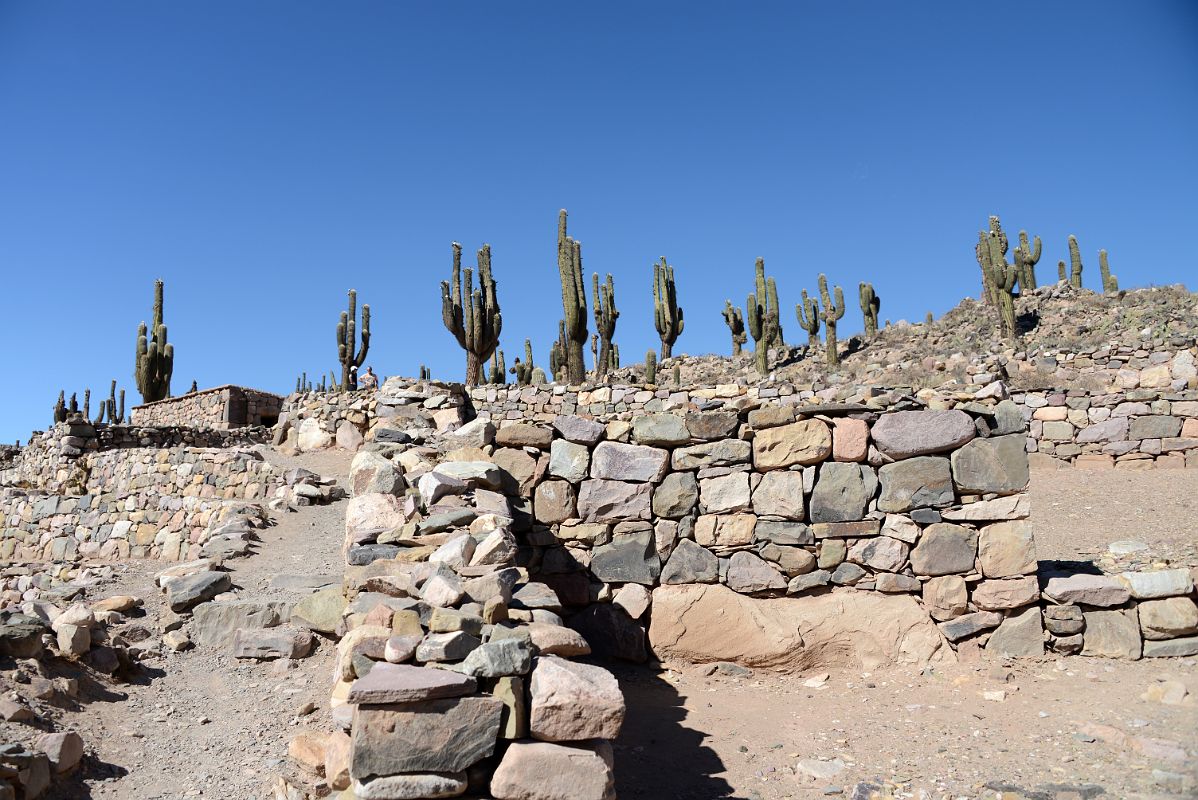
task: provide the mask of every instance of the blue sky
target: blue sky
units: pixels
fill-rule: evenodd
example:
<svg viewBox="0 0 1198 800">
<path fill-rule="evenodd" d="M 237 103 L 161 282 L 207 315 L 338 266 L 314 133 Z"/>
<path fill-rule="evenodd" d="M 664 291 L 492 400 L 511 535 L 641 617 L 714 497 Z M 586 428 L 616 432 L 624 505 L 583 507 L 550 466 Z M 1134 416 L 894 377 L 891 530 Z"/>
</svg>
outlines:
<svg viewBox="0 0 1198 800">
<path fill-rule="evenodd" d="M 136 398 L 132 370 L 135 326 L 149 316 L 154 277 L 166 280 L 166 320 L 177 351 L 173 390 L 233 383 L 287 392 L 298 374 L 335 368 L 334 326 L 350 286 L 374 311 L 370 362 L 382 374 L 413 374 L 423 362 L 440 378 L 461 378 L 465 357 L 440 322 L 438 283 L 449 276 L 451 241 L 461 241 L 469 258 L 484 241 L 492 245 L 509 363 L 529 336 L 543 364 L 561 312 L 554 244 L 557 209 L 567 207 L 587 272 L 614 273 L 621 316 L 615 337 L 627 362 L 654 345 L 650 265 L 664 253 L 674 266 L 688 325 L 674 352 L 728 352 L 730 339 L 719 313 L 726 296 L 743 305 L 756 255 L 778 279 L 788 337 L 802 338 L 792 308 L 821 271 L 846 288 L 850 306 L 841 331 L 861 329 L 855 285 L 872 280 L 890 320 L 940 314 L 979 287 L 973 244 L 989 212 L 1044 239 L 1041 279 L 1051 280 L 1071 232 L 1080 238 L 1089 286 L 1098 286 L 1096 250 L 1106 248 L 1123 286 L 1197 281 L 1194 232 L 1198 211 L 1198 8 L 1193 2 L 915 3 L 723 3 L 73 2 L 0 0 L 0 269 L 7 292 L 2 362 L 10 387 L 0 395 L 0 442 L 46 426 L 58 389 L 103 391 L 114 376 Z"/>
</svg>

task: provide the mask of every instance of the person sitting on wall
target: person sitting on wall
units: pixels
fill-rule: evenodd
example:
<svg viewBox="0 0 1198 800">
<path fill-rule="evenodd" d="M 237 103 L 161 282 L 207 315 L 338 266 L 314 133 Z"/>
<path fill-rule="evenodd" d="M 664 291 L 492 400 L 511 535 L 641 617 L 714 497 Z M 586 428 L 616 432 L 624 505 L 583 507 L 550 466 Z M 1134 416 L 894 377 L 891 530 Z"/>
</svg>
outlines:
<svg viewBox="0 0 1198 800">
<path fill-rule="evenodd" d="M 378 383 L 377 376 L 373 373 L 372 368 L 368 366 L 363 374 L 358 377 L 358 388 L 362 390 L 372 391 L 378 388 Z"/>
</svg>

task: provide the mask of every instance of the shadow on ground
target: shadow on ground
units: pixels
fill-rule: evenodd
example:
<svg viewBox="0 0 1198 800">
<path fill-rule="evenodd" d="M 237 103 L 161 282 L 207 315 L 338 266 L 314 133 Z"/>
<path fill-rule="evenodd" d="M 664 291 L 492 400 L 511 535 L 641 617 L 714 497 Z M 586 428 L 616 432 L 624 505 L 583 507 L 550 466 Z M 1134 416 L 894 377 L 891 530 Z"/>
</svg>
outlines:
<svg viewBox="0 0 1198 800">
<path fill-rule="evenodd" d="M 707 733 L 687 727 L 686 720 L 688 713 L 677 690 L 655 668 L 607 664 L 619 680 L 627 708 L 625 720 L 620 737 L 615 743 L 615 767 L 617 794 L 621 799 L 640 798 L 683 800 L 710 800 L 714 798 L 738 798 L 729 784 L 717 775 L 726 769 L 714 750 L 704 745 Z"/>
</svg>

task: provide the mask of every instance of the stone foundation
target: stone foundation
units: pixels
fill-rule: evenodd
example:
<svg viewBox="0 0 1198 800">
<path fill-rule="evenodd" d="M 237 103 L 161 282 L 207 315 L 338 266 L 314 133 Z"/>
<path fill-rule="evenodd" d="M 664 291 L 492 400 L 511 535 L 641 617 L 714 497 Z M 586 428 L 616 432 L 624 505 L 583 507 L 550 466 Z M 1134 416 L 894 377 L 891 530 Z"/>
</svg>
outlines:
<svg viewBox="0 0 1198 800">
<path fill-rule="evenodd" d="M 135 426 L 172 426 L 194 428 L 230 429 L 251 426 L 273 426 L 278 419 L 284 398 L 275 394 L 238 386 L 226 385 L 132 407 L 131 418 Z"/>
</svg>

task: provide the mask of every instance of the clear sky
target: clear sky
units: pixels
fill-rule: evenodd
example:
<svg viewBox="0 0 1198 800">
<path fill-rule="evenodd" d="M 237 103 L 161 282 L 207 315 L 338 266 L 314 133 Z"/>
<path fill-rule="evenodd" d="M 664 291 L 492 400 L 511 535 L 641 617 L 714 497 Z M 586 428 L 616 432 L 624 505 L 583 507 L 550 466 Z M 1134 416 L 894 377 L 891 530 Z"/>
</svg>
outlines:
<svg viewBox="0 0 1198 800">
<path fill-rule="evenodd" d="M 0 272 L 5 290 L 0 442 L 46 427 L 59 389 L 105 393 L 112 377 L 137 397 L 132 375 L 136 325 L 150 314 L 153 278 L 166 280 L 166 321 L 176 349 L 174 392 L 232 382 L 286 393 L 302 369 L 310 375 L 336 367 L 334 327 L 351 286 L 374 314 L 370 362 L 381 374 L 414 374 L 423 362 L 438 378 L 461 379 L 465 357 L 440 321 L 438 283 L 449 275 L 452 240 L 461 241 L 469 258 L 484 241 L 492 245 L 509 365 L 529 336 L 543 365 L 561 313 L 555 254 L 556 210 L 567 207 L 587 272 L 614 273 L 620 318 L 615 337 L 628 363 L 654 345 L 650 265 L 664 253 L 674 266 L 688 325 L 674 352 L 728 352 L 730 344 L 720 313 L 725 297 L 743 305 L 758 255 L 778 279 L 788 339 L 802 339 L 792 308 L 821 270 L 847 290 L 843 334 L 861 329 L 856 283 L 871 280 L 882 300 L 882 319 L 917 319 L 946 310 L 980 287 L 973 248 L 988 213 L 999 213 L 1012 237 L 1021 227 L 1044 238 L 1041 281 L 1052 281 L 1070 232 L 1081 240 L 1087 286 L 1098 286 L 1097 250 L 1105 247 L 1123 286 L 1198 281 L 1198 5 L 1193 2 L 1052 2 L 598 3 L 202 2 L 73 2 L 0 0 Z"/>
</svg>

